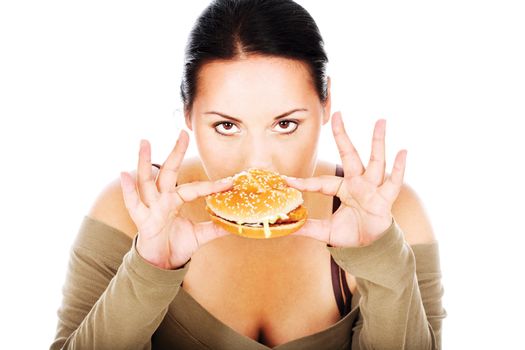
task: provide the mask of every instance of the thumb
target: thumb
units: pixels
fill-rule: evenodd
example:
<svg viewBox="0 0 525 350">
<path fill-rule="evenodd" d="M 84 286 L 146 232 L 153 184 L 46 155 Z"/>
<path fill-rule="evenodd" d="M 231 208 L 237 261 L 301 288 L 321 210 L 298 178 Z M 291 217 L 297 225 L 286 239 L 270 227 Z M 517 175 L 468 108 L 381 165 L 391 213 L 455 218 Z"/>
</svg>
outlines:
<svg viewBox="0 0 525 350">
<path fill-rule="evenodd" d="M 331 221 L 328 219 L 318 220 L 320 219 L 311 219 L 309 218 L 301 228 L 297 231 L 292 234 L 296 235 L 308 237 L 327 243 L 329 243 L 330 231 L 331 225 Z"/>
<path fill-rule="evenodd" d="M 199 247 L 200 247 L 209 242 L 213 240 L 231 234 L 217 225 L 216 225 L 211 221 L 204 221 L 206 222 L 201 222 L 194 224 L 195 234 Z"/>
</svg>

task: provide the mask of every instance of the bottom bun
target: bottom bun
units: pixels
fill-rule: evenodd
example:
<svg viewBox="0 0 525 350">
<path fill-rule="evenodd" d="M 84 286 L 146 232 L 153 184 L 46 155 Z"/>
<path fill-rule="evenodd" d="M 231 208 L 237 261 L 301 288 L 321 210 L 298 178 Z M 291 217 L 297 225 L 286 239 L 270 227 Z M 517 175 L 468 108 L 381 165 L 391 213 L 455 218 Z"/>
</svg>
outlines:
<svg viewBox="0 0 525 350">
<path fill-rule="evenodd" d="M 306 221 L 306 218 L 296 222 L 291 223 L 279 224 L 272 226 L 271 223 L 269 227 L 271 234 L 269 237 L 265 237 L 264 227 L 252 227 L 236 224 L 210 213 L 211 220 L 219 226 L 229 232 L 243 237 L 259 239 L 267 239 L 285 236 L 293 233 L 299 230 L 303 226 Z"/>
</svg>

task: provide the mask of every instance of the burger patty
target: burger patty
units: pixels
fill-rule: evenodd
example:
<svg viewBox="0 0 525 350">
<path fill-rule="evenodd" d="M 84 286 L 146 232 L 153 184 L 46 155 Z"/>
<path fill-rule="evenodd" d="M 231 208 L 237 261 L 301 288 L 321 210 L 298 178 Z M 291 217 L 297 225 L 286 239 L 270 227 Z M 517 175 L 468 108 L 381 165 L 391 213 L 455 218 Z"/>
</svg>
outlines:
<svg viewBox="0 0 525 350">
<path fill-rule="evenodd" d="M 288 213 L 288 219 L 279 219 L 273 224 L 281 224 L 285 223 L 296 222 L 304 218 L 306 214 L 307 210 L 304 206 L 300 205 L 300 206 Z"/>
<path fill-rule="evenodd" d="M 288 219 L 279 219 L 274 223 L 270 223 L 269 226 L 288 223 L 296 222 L 301 220 L 305 217 L 307 213 L 307 209 L 304 206 L 300 205 L 300 206 L 288 213 Z M 217 215 L 207 206 L 205 207 L 206 211 L 213 215 Z M 262 227 L 262 223 L 258 224 L 242 224 L 245 225 L 258 226 Z M 229 220 L 228 220 L 224 218 L 221 219 L 234 223 L 236 222 Z"/>
</svg>

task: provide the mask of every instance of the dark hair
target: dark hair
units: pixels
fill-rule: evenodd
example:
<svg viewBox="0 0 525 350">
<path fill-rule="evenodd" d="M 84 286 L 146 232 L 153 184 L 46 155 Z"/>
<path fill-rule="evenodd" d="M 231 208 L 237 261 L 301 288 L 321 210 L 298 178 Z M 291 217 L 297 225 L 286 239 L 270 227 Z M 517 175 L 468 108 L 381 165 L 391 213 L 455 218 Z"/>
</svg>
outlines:
<svg viewBox="0 0 525 350">
<path fill-rule="evenodd" d="M 199 70 L 205 63 L 219 59 L 234 59 L 251 54 L 258 54 L 281 57 L 299 60 L 306 63 L 317 93 L 322 103 L 326 103 L 327 95 L 327 88 L 326 65 L 328 61 L 322 37 L 316 23 L 310 15 L 303 7 L 291 0 L 214 0 L 205 9 L 198 18 L 190 33 L 185 52 L 184 69 L 182 81 L 180 89 L 185 111 L 191 110 L 197 88 L 197 79 Z"/>
</svg>

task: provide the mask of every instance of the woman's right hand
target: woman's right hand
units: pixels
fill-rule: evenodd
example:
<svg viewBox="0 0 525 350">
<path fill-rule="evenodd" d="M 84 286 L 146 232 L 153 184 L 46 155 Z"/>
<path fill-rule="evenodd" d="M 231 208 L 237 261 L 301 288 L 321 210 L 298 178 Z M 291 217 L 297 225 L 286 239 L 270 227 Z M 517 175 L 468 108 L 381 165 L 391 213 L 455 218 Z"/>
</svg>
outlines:
<svg viewBox="0 0 525 350">
<path fill-rule="evenodd" d="M 176 186 L 179 169 L 188 146 L 189 136 L 186 131 L 182 130 L 174 148 L 162 166 L 155 181 L 152 171 L 151 156 L 151 148 L 148 140 L 141 140 L 136 185 L 128 172 L 121 172 L 121 184 L 125 205 L 138 230 L 136 246 L 139 253 L 146 261 L 160 268 L 169 269 L 179 268 L 187 262 L 200 246 L 216 238 L 230 234 L 210 221 L 195 224 L 181 215 L 181 208 L 183 204 L 204 196 L 229 189 L 233 183 L 232 177 L 216 181 L 202 181 L 187 183 Z"/>
</svg>

